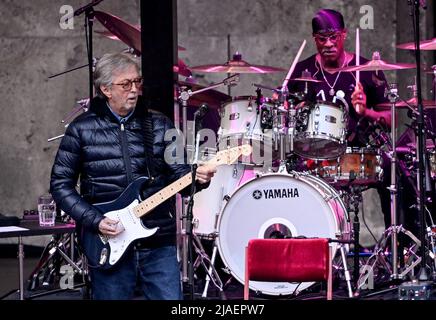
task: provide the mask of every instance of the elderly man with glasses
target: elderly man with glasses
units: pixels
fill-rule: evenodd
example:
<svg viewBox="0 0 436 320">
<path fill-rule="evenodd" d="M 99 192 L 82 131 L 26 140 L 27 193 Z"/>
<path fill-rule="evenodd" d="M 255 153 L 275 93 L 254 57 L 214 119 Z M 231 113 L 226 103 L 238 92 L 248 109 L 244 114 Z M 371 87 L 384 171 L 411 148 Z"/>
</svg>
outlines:
<svg viewBox="0 0 436 320">
<path fill-rule="evenodd" d="M 148 177 L 151 183 L 143 186 L 139 193 L 154 186 L 165 186 L 190 172 L 190 165 L 176 161 L 168 161 L 168 148 L 173 141 L 165 141 L 165 133 L 174 127 L 171 121 L 161 113 L 146 108 L 140 94 L 142 87 L 139 64 L 133 56 L 122 53 L 104 55 L 97 63 L 94 75 L 94 85 L 97 96 L 91 101 L 89 110 L 75 119 L 68 127 L 59 147 L 52 170 L 51 179 L 51 192 L 58 206 L 75 220 L 80 240 L 89 239 L 96 235 L 96 241 L 118 236 L 125 232 L 119 220 L 107 217 L 93 205 L 110 202 L 119 199 L 130 186 L 141 177 Z M 159 300 L 164 299 L 182 299 L 180 275 L 176 246 L 176 216 L 174 202 L 174 197 L 170 197 L 142 218 L 140 223 L 150 229 L 158 229 L 153 235 L 133 241 L 119 261 L 110 268 L 103 268 L 104 250 L 102 250 L 101 259 L 89 264 L 91 281 L 92 297 L 96 299 L 132 299 L 138 291 L 147 299 Z M 197 191 L 207 187 L 216 169 L 207 165 L 198 167 L 196 177 Z M 93 245 L 83 240 L 85 254 L 89 261 L 93 251 Z M 80 192 L 76 192 L 76 184 L 80 178 Z"/>
</svg>

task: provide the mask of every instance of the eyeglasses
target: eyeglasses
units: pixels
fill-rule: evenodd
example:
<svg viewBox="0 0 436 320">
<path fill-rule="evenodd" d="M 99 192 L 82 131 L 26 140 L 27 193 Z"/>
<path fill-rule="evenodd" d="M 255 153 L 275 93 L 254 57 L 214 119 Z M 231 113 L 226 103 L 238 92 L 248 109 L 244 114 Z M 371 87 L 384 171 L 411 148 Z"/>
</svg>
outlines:
<svg viewBox="0 0 436 320">
<path fill-rule="evenodd" d="M 327 42 L 329 40 L 333 43 L 335 43 L 341 38 L 343 33 L 341 32 L 336 32 L 336 33 L 329 35 L 322 35 L 318 34 L 314 35 L 315 40 L 323 44 Z"/>
<path fill-rule="evenodd" d="M 132 85 L 134 82 L 137 89 L 138 89 L 142 88 L 143 80 L 140 76 L 139 78 L 138 78 L 131 80 L 127 79 L 120 83 L 113 83 L 113 85 L 118 85 L 122 86 L 122 89 L 126 91 L 127 91 L 131 90 L 132 86 Z"/>
</svg>

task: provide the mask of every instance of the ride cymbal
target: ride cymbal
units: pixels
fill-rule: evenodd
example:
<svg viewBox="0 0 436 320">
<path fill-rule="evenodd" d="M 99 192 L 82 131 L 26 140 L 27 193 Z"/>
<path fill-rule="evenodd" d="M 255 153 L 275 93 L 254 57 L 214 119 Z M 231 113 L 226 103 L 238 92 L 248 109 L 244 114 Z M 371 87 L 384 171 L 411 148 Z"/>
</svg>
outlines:
<svg viewBox="0 0 436 320">
<path fill-rule="evenodd" d="M 436 50 L 436 38 L 432 38 L 434 39 L 420 41 L 420 45 L 419 46 L 420 50 Z M 416 50 L 415 43 L 413 42 L 408 42 L 410 43 L 405 43 L 397 45 L 396 47 L 400 49 L 411 50 Z"/>
<path fill-rule="evenodd" d="M 243 60 L 242 59 L 242 54 L 236 53 L 232 59 L 223 64 L 217 64 L 203 65 L 190 68 L 193 71 L 211 73 L 270 73 L 286 71 L 283 69 L 274 67 L 259 65 L 253 65 Z"/>
<path fill-rule="evenodd" d="M 374 52 L 373 55 L 372 60 L 358 66 L 350 66 L 342 68 L 336 69 L 336 71 L 348 72 L 361 71 L 382 71 L 395 70 L 412 69 L 416 67 L 415 64 L 403 63 L 391 63 L 381 60 L 379 52 Z"/>
</svg>

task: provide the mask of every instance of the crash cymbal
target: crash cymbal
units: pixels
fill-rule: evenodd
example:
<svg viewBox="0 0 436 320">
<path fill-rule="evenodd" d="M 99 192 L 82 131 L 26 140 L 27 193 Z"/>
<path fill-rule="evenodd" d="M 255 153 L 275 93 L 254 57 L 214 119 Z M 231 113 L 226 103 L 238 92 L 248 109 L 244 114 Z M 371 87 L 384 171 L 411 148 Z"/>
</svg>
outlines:
<svg viewBox="0 0 436 320">
<path fill-rule="evenodd" d="M 141 41 L 140 32 L 139 28 L 132 25 L 124 21 L 120 18 L 111 14 L 101 11 L 95 11 L 94 14 L 97 20 L 110 31 L 111 34 L 115 36 L 124 43 L 136 51 L 140 53 L 141 51 Z"/>
<path fill-rule="evenodd" d="M 112 34 L 111 32 L 107 31 L 103 31 L 95 30 L 94 32 L 99 34 L 99 35 L 103 36 L 112 40 L 121 41 L 118 37 Z M 186 51 L 186 48 L 182 47 L 183 46 L 178 45 L 178 51 Z M 139 28 L 137 29 L 140 30 L 140 26 L 138 25 L 134 25 L 135 28 Z M 139 38 L 140 38 L 140 33 L 139 36 L 138 34 Z"/>
<path fill-rule="evenodd" d="M 424 40 L 420 42 L 420 50 L 436 50 L 436 38 L 434 38 L 430 40 Z M 411 50 L 415 50 L 415 43 L 413 42 L 408 42 L 410 43 L 405 43 L 397 45 L 396 47 L 400 49 Z"/>
<path fill-rule="evenodd" d="M 403 101 L 399 101 L 395 103 L 396 108 L 408 108 L 408 104 L 409 105 L 413 107 L 417 107 L 418 102 L 416 97 L 406 100 L 407 104 Z M 436 102 L 432 100 L 423 100 L 422 102 L 425 109 L 431 109 L 436 108 Z M 389 102 L 384 102 L 386 103 L 381 103 L 374 106 L 378 109 L 387 109 L 391 107 L 391 103 Z"/>
<path fill-rule="evenodd" d="M 193 95 L 189 98 L 188 103 L 189 106 L 199 107 L 205 103 L 211 108 L 215 109 L 219 109 L 222 103 L 226 101 L 230 101 L 231 97 L 226 94 L 216 90 L 211 89 Z M 178 84 L 180 91 L 185 88 L 194 92 L 201 89 L 206 88 L 204 86 L 186 81 L 179 81 Z"/>
<path fill-rule="evenodd" d="M 243 60 L 242 59 L 242 55 L 238 53 L 232 56 L 234 58 L 221 65 L 217 64 L 203 65 L 190 68 L 193 71 L 211 73 L 270 73 L 286 71 L 283 69 L 274 67 L 258 65 L 253 65 Z"/>
<path fill-rule="evenodd" d="M 394 70 L 411 69 L 415 68 L 415 64 L 403 63 L 392 63 L 386 62 L 380 59 L 380 55 L 379 52 L 374 52 L 373 55 L 372 60 L 358 66 L 350 66 L 342 68 L 337 69 L 337 71 L 347 72 L 362 71 L 383 71 Z"/>
<path fill-rule="evenodd" d="M 141 31 L 139 25 L 132 25 L 126 22 L 120 18 L 111 14 L 101 11 L 95 11 L 94 14 L 98 21 L 110 31 L 94 31 L 100 34 L 113 40 L 117 40 L 121 41 L 126 44 L 130 47 L 134 49 L 137 53 L 141 53 Z M 183 51 L 187 50 L 184 47 L 178 46 L 178 51 Z"/>
</svg>

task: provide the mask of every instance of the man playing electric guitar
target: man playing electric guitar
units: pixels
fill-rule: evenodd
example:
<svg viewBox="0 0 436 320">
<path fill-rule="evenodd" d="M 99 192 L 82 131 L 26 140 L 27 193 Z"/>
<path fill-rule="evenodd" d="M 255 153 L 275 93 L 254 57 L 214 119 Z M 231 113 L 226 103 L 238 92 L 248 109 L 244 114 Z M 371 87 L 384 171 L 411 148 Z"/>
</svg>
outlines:
<svg viewBox="0 0 436 320">
<path fill-rule="evenodd" d="M 165 132 L 173 127 L 171 121 L 161 113 L 146 109 L 139 95 L 142 84 L 139 65 L 133 56 L 126 54 L 105 54 L 97 63 L 94 76 L 94 85 L 97 96 L 91 101 L 89 110 L 76 118 L 68 127 L 57 152 L 51 175 L 50 190 L 58 206 L 75 220 L 81 242 L 89 261 L 92 295 L 93 299 L 131 299 L 138 284 L 145 299 L 182 299 L 180 276 L 176 247 L 176 217 L 173 197 L 168 193 L 167 201 L 151 202 L 152 210 L 143 210 L 146 204 L 130 203 L 138 194 L 142 199 L 146 199 L 161 188 L 188 174 L 192 168 L 187 164 L 166 161 L 165 152 L 171 141 L 164 141 Z M 197 190 L 205 188 L 216 170 L 213 165 L 198 166 L 196 177 Z M 109 246 L 104 242 L 108 238 L 117 240 Z M 141 209 L 148 214 L 144 219 L 139 219 Z M 80 176 L 80 195 L 75 189 Z"/>
</svg>

